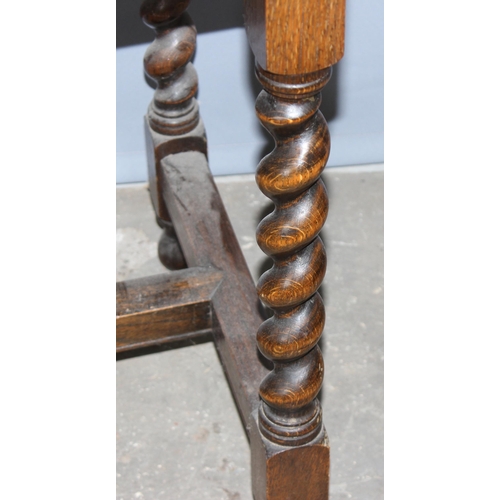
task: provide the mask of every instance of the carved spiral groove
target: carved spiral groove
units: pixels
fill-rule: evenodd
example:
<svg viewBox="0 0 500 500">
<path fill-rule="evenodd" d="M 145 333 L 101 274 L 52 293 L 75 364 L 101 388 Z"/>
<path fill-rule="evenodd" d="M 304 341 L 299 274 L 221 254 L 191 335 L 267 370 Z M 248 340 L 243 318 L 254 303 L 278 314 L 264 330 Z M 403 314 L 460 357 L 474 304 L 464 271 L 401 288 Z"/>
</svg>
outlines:
<svg viewBox="0 0 500 500">
<path fill-rule="evenodd" d="M 316 397 L 323 382 L 323 358 L 317 345 L 325 323 L 325 309 L 321 298 L 317 291 L 326 273 L 326 255 L 324 246 L 318 235 L 326 220 L 328 209 L 328 198 L 325 186 L 319 177 L 327 162 L 330 150 L 330 140 L 327 124 L 319 109 L 321 101 L 320 91 L 330 76 L 330 69 L 299 77 L 275 77 L 257 67 L 257 76 L 266 89 L 260 93 L 256 103 L 256 111 L 261 122 L 274 138 L 276 144 L 274 150 L 260 162 L 256 176 L 258 186 L 275 204 L 275 210 L 262 220 L 257 229 L 257 241 L 260 247 L 274 262 L 273 267 L 262 275 L 256 287 L 261 301 L 273 310 L 274 315 L 262 324 L 257 333 L 258 346 L 263 355 L 274 362 L 274 370 L 261 382 L 260 393 L 263 403 L 259 411 L 260 430 L 265 436 L 277 443 L 285 445 L 299 445 L 314 439 L 322 429 L 321 409 Z"/>
<path fill-rule="evenodd" d="M 148 111 L 148 119 L 151 127 L 156 131 L 163 134 L 174 135 L 184 134 L 195 128 L 199 120 L 198 104 L 194 96 L 197 90 L 198 84 L 197 74 L 191 62 L 196 46 L 196 29 L 189 15 L 184 12 L 190 0 L 145 0 L 141 7 L 141 15 L 145 23 L 156 30 L 156 38 L 146 51 L 144 58 L 144 68 L 147 74 L 157 82 L 157 89 Z"/>
</svg>

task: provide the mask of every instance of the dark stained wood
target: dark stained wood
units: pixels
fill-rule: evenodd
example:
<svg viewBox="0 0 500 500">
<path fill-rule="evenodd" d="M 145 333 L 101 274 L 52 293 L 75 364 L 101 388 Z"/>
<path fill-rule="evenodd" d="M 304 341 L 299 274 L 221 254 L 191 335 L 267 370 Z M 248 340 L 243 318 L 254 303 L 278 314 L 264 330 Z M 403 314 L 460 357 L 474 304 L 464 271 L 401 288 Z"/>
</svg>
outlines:
<svg viewBox="0 0 500 500">
<path fill-rule="evenodd" d="M 157 82 L 157 88 L 148 111 L 148 120 L 152 128 L 159 133 L 167 135 L 179 135 L 184 134 L 195 128 L 199 120 L 198 103 L 194 98 L 198 85 L 197 74 L 191 62 L 196 46 L 196 30 L 189 15 L 183 11 L 188 7 L 188 1 L 176 2 L 172 0 L 146 0 L 141 7 L 141 12 L 144 22 L 155 30 L 156 38 L 146 51 L 144 58 L 144 68 L 146 73 Z"/>
<path fill-rule="evenodd" d="M 274 266 L 261 276 L 257 285 L 258 294 L 263 303 L 274 311 L 274 315 L 260 326 L 257 335 L 260 352 L 274 362 L 274 370 L 261 382 L 260 393 L 263 402 L 259 412 L 260 431 L 272 442 L 283 445 L 298 446 L 314 440 L 323 430 L 320 405 L 316 398 L 322 383 L 324 370 L 321 352 L 317 346 L 325 321 L 324 305 L 317 291 L 326 273 L 326 253 L 322 242 L 318 235 L 326 220 L 328 209 L 328 198 L 324 184 L 319 177 L 327 162 L 330 150 L 329 130 L 325 120 L 318 110 L 321 101 L 319 81 L 327 84 L 330 68 L 308 75 L 301 75 L 302 85 L 297 89 L 297 77 L 279 77 L 276 82 L 268 72 L 262 77 L 259 67 L 256 71 L 265 87 L 257 99 L 256 108 L 259 119 L 275 140 L 276 148 L 259 163 L 256 177 L 259 188 L 275 203 L 275 210 L 260 223 L 257 229 L 257 241 L 262 250 L 274 260 Z"/>
<path fill-rule="evenodd" d="M 196 47 L 196 30 L 189 15 L 184 12 L 189 5 L 189 0 L 144 0 L 141 7 L 141 15 L 145 23 L 155 30 L 156 38 L 148 48 L 144 57 L 144 71 L 158 84 L 145 120 L 145 129 L 150 193 L 160 226 L 164 229 L 159 245 L 159 256 L 162 263 L 169 269 L 180 269 L 187 267 L 161 193 L 161 170 L 159 163 L 165 155 L 194 150 L 207 154 L 205 130 L 199 115 L 198 104 L 194 96 L 198 87 L 197 73 L 191 61 Z"/>
<path fill-rule="evenodd" d="M 259 383 L 269 370 L 259 362 L 255 334 L 263 319 L 258 304 L 258 299 L 252 280 L 203 154 L 192 152 L 168 156 L 161 161 L 165 181 L 164 194 L 168 210 L 172 214 L 175 227 L 187 264 L 201 266 L 211 265 L 224 272 L 224 279 L 212 297 L 213 325 L 214 340 L 239 411 L 251 442 L 253 491 L 255 500 L 327 499 L 329 464 L 328 439 L 321 421 L 321 408 L 316 400 L 295 412 L 295 418 L 299 425 L 290 425 L 290 421 L 275 423 L 263 415 L 258 393 Z M 316 343 L 314 338 L 303 343 L 304 349 L 310 351 L 301 359 L 306 399 L 313 399 L 322 380 L 317 369 L 320 354 L 317 348 L 307 349 L 307 342 Z M 317 295 L 316 301 L 310 301 L 300 317 L 311 322 L 310 314 L 322 309 Z M 270 440 L 268 436 L 276 436 L 276 429 L 280 429 L 279 444 Z M 313 329 L 322 329 L 312 318 Z M 309 376 L 311 371 L 316 378 Z"/>
<path fill-rule="evenodd" d="M 150 345 L 146 347 L 129 350 L 116 353 L 116 361 L 120 361 L 141 356 L 153 354 L 157 354 L 168 351 L 195 346 L 209 342 L 213 342 L 212 329 L 210 329 L 199 331 L 189 334 L 181 334 L 174 340 L 170 340 L 166 343 Z"/>
<path fill-rule="evenodd" d="M 119 352 L 172 342 L 203 335 L 212 328 L 211 298 L 222 279 L 222 273 L 212 268 L 191 268 L 185 270 L 126 281 L 117 283 L 117 352 Z"/>
<path fill-rule="evenodd" d="M 264 70 L 280 75 L 295 75 L 314 72 L 331 66 L 339 61 L 344 54 L 345 10 L 345 0 L 245 0 L 245 24 L 249 42 L 258 63 Z"/>
<path fill-rule="evenodd" d="M 170 270 L 177 270 L 186 268 L 187 266 L 174 229 L 172 222 L 157 217 L 157 223 L 163 230 L 163 231 L 158 244 L 158 256 L 163 265 Z"/>
<path fill-rule="evenodd" d="M 204 126 L 202 120 L 200 119 L 196 128 L 189 132 L 178 136 L 169 136 L 156 132 L 150 125 L 146 116 L 145 123 L 146 149 L 147 155 L 149 188 L 152 202 L 158 218 L 164 221 L 171 223 L 171 218 L 166 207 L 162 193 L 162 175 L 160 163 L 163 158 L 170 154 L 193 151 L 198 151 L 207 156 L 207 144 Z"/>
<path fill-rule="evenodd" d="M 173 21 L 181 15 L 187 8 L 189 4 L 189 0 L 143 0 L 140 11 L 141 16 L 144 22 L 149 26 L 154 27 Z"/>
<path fill-rule="evenodd" d="M 192 267 L 187 270 L 140 283 L 128 282 L 118 290 L 122 333 L 121 346 L 140 347 L 212 330 L 219 355 L 251 443 L 253 492 L 256 500 L 328 499 L 329 445 L 317 396 L 323 379 L 323 360 L 317 344 L 326 321 L 323 303 L 317 292 L 326 271 L 326 253 L 318 234 L 327 218 L 328 198 L 320 176 L 328 158 L 330 143 L 327 125 L 319 110 L 322 89 L 331 76 L 331 66 L 342 57 L 344 46 L 344 20 L 345 0 L 245 0 L 246 29 L 256 58 L 257 76 L 264 88 L 255 105 L 260 121 L 277 142 L 274 151 L 260 162 L 256 177 L 260 188 L 275 204 L 275 211 L 263 220 L 257 230 L 258 244 L 274 261 L 273 268 L 263 275 L 255 287 L 208 167 L 205 132 L 196 101 L 197 77 L 191 61 L 195 49 L 196 31 L 186 11 L 189 0 L 144 0 L 141 11 L 144 21 L 156 31 L 156 38 L 145 54 L 145 72 L 158 84 L 145 122 L 151 197 L 164 234 L 160 243 L 160 259 L 170 268 Z M 274 311 L 273 317 L 264 322 L 259 299 Z M 259 358 L 258 350 L 275 365 L 271 372 Z M 194 284 L 190 272 L 197 276 Z"/>
<path fill-rule="evenodd" d="M 330 139 L 327 124 L 319 110 L 322 89 L 331 77 L 331 66 L 340 60 L 344 51 L 344 28 L 345 0 L 320 1 L 314 0 L 245 0 L 245 23 L 250 45 L 255 56 L 257 77 L 264 88 L 256 102 L 257 117 L 275 140 L 275 149 L 260 162 L 256 176 L 259 189 L 275 203 L 275 210 L 260 223 L 257 229 L 257 241 L 262 250 L 273 259 L 273 267 L 261 276 L 257 285 L 259 297 L 274 313 L 257 331 L 258 346 L 262 354 L 274 363 L 274 369 L 264 378 L 260 387 L 261 402 L 251 421 L 252 471 L 253 494 L 257 500 L 278 500 L 327 499 L 329 480 L 329 444 L 322 420 L 321 406 L 317 398 L 322 383 L 324 370 L 322 355 L 317 345 L 325 323 L 324 305 L 317 291 L 324 277 L 326 269 L 326 251 L 318 235 L 326 220 L 328 209 L 328 197 L 320 175 L 326 164 L 330 150 Z"/>
<path fill-rule="evenodd" d="M 259 361 L 255 333 L 263 320 L 255 287 L 237 240 L 209 169 L 206 157 L 198 151 L 167 156 L 161 161 L 164 182 L 163 187 L 165 202 L 170 213 L 188 266 L 212 266 L 224 272 L 224 279 L 212 297 L 214 340 L 241 416 L 248 432 L 250 415 L 259 406 L 258 383 L 269 371 Z"/>
<path fill-rule="evenodd" d="M 256 418 L 252 420 L 251 438 L 251 470 L 254 500 L 328 500 L 330 459 L 328 438 L 325 433 L 320 434 L 314 441 L 302 446 L 281 446 L 262 438 Z"/>
</svg>

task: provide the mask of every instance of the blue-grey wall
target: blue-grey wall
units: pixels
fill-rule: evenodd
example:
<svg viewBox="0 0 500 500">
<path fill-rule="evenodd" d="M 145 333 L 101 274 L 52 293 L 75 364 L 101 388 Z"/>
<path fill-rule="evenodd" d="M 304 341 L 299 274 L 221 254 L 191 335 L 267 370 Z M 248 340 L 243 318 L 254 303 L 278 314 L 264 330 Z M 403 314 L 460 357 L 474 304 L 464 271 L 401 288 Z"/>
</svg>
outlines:
<svg viewBox="0 0 500 500">
<path fill-rule="evenodd" d="M 345 56 L 334 68 L 332 79 L 324 89 L 322 111 L 328 121 L 332 137 L 332 149 L 328 166 L 335 166 L 383 162 L 383 2 L 379 0 L 347 0 Z M 242 27 L 199 34 L 194 63 L 199 75 L 199 89 L 198 98 L 208 137 L 210 166 L 214 175 L 246 173 L 254 172 L 259 159 L 270 150 L 270 139 L 255 117 L 254 104 L 260 88 L 253 74 L 253 59 Z M 147 176 L 143 123 L 143 117 L 154 92 L 145 81 L 142 70 L 142 58 L 148 43 L 117 49 L 117 183 L 145 181 Z"/>
</svg>

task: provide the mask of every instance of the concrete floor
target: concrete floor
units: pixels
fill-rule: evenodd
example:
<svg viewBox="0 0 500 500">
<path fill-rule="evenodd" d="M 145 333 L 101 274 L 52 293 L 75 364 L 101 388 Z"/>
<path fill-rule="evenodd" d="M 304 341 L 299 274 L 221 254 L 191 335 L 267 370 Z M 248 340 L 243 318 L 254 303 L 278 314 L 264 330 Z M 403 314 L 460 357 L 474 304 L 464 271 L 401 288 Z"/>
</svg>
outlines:
<svg viewBox="0 0 500 500">
<path fill-rule="evenodd" d="M 327 322 L 321 345 L 325 360 L 325 376 L 321 397 L 325 422 L 331 445 L 330 500 L 356 499 L 363 500 L 381 500 L 383 495 L 383 171 L 380 165 L 328 169 L 323 176 L 330 195 L 330 213 L 322 235 L 328 254 L 328 269 L 321 291 L 326 306 Z M 251 500 L 249 446 L 212 342 L 117 361 L 117 499 L 192 499 Z M 156 255 L 160 231 L 156 224 L 145 185 L 125 185 L 117 188 L 117 281 L 165 272 Z M 260 192 L 251 175 L 215 178 L 254 280 L 262 273 L 266 258 L 255 242 L 255 227 L 270 203 Z"/>
</svg>

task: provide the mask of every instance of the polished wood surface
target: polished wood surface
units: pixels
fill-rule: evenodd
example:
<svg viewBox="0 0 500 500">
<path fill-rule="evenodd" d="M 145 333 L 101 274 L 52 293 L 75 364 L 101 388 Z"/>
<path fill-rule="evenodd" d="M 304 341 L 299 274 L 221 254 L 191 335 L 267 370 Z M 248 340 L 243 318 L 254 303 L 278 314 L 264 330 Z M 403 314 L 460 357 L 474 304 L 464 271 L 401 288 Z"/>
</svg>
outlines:
<svg viewBox="0 0 500 500">
<path fill-rule="evenodd" d="M 211 332 L 251 446 L 253 495 L 256 500 L 324 500 L 328 499 L 329 445 L 317 396 L 322 386 L 324 367 L 318 343 L 325 323 L 324 305 L 318 291 L 326 271 L 326 253 L 319 234 L 328 214 L 328 197 L 320 175 L 327 162 L 330 149 L 329 130 L 320 111 L 321 91 L 331 76 L 331 66 L 343 56 L 345 0 L 245 0 L 245 21 L 250 44 L 256 58 L 256 76 L 264 88 L 256 102 L 257 117 L 276 142 L 274 150 L 260 162 L 256 177 L 260 190 L 274 202 L 276 209 L 259 224 L 257 242 L 274 263 L 272 268 L 261 276 L 256 289 L 208 166 L 206 136 L 196 100 L 197 76 L 191 61 L 196 47 L 196 30 L 187 12 L 188 0 L 144 0 L 141 9 L 142 20 L 157 33 L 143 60 L 146 73 L 158 83 L 145 123 L 151 196 L 163 235 L 160 241 L 159 257 L 168 268 L 183 269 L 172 274 L 118 284 L 118 351 L 178 340 L 183 336 Z M 261 303 L 272 309 L 273 316 L 266 321 Z"/>
<path fill-rule="evenodd" d="M 325 167 L 330 151 L 330 138 L 327 124 L 319 109 L 321 98 L 320 91 L 331 75 L 331 68 L 311 73 L 291 76 L 274 75 L 257 66 L 256 73 L 264 88 L 256 100 L 256 115 L 275 141 L 275 149 L 261 161 L 257 169 L 256 180 L 262 192 L 274 202 L 275 210 L 262 220 L 257 229 L 257 241 L 261 249 L 274 260 L 272 268 L 263 274 L 257 284 L 259 297 L 273 312 L 273 316 L 265 321 L 256 332 L 260 352 L 274 363 L 274 368 L 263 380 L 260 386 L 261 403 L 258 412 L 258 431 L 266 440 L 252 443 L 254 495 L 260 499 L 328 499 L 329 463 L 329 444 L 322 420 L 321 406 L 317 398 L 323 380 L 324 366 L 318 343 L 325 323 L 324 305 L 318 291 L 326 271 L 326 252 L 319 235 L 328 214 L 328 196 L 320 175 Z"/>
<path fill-rule="evenodd" d="M 261 408 L 261 429 L 268 439 L 280 444 L 298 445 L 312 440 L 322 431 L 321 412 L 316 397 L 322 385 L 324 367 L 320 350 L 316 345 L 323 329 L 325 318 L 323 302 L 317 291 L 326 272 L 326 253 L 322 242 L 318 235 L 326 220 L 328 209 L 328 198 L 324 184 L 319 177 L 327 162 L 330 150 L 328 126 L 319 109 L 321 98 L 316 83 L 317 75 L 312 74 L 313 90 L 306 94 L 298 92 L 291 77 L 289 84 L 281 77 L 280 94 L 288 93 L 286 98 L 272 94 L 274 86 L 266 85 L 256 101 L 257 114 L 261 122 L 274 138 L 276 145 L 275 149 L 259 163 L 256 177 L 259 188 L 275 203 L 275 210 L 260 223 L 257 229 L 257 241 L 261 249 L 274 260 L 274 266 L 262 276 L 257 285 L 258 293 L 263 303 L 274 311 L 274 315 L 261 325 L 257 333 L 259 348 L 264 355 L 274 362 L 274 369 L 261 383 L 260 394 L 264 402 Z M 331 69 L 325 69 L 321 81 L 325 84 Z"/>
<path fill-rule="evenodd" d="M 281 75 L 295 75 L 314 72 L 332 66 L 342 58 L 344 51 L 344 38 L 345 0 L 245 0 L 245 23 L 248 39 L 257 62 L 264 70 Z"/>
<path fill-rule="evenodd" d="M 254 500 L 328 500 L 329 480 L 329 451 L 328 440 L 296 447 L 281 447 L 264 440 L 253 439 L 251 445 L 252 477 Z"/>
<path fill-rule="evenodd" d="M 318 343 L 325 324 L 325 309 L 318 291 L 326 271 L 326 252 L 319 235 L 328 214 L 328 197 L 320 175 L 326 164 L 330 150 L 330 138 L 327 124 L 319 109 L 321 102 L 321 91 L 331 77 L 331 66 L 341 59 L 344 49 L 344 27 L 345 1 L 287 0 L 245 0 L 245 21 L 249 42 L 256 60 L 256 75 L 264 89 L 256 100 L 256 112 L 261 123 L 274 139 L 276 148 L 259 163 L 256 179 L 261 191 L 274 202 L 275 210 L 262 220 L 257 229 L 257 240 L 261 249 L 273 259 L 273 267 L 261 276 L 257 285 L 259 297 L 273 312 L 273 316 L 264 322 L 256 332 L 260 352 L 274 363 L 274 369 L 262 380 L 257 421 L 252 428 L 252 435 L 262 435 L 263 440 L 252 439 L 252 477 L 255 499 L 278 500 L 327 499 L 330 463 L 328 438 L 322 420 L 321 404 L 317 398 L 323 380 L 324 366 Z"/>
<path fill-rule="evenodd" d="M 144 22 L 155 30 L 156 36 L 154 41 L 148 48 L 144 57 L 144 68 L 147 74 L 157 82 L 157 88 L 148 111 L 148 118 L 151 126 L 155 131 L 168 135 L 179 135 L 184 134 L 195 128 L 199 119 L 198 104 L 194 96 L 198 87 L 197 75 L 191 60 L 194 54 L 196 43 L 196 30 L 189 15 L 184 12 L 190 1 L 181 1 L 169 0 L 165 1 L 145 0 L 141 7 L 141 14 Z"/>
<path fill-rule="evenodd" d="M 198 79 L 196 71 L 191 61 L 196 47 L 196 29 L 190 17 L 185 11 L 190 0 L 144 0 L 141 7 L 141 15 L 144 22 L 155 31 L 155 39 L 146 51 L 144 58 L 144 71 L 155 81 L 157 86 L 145 120 L 145 129 L 148 158 L 148 168 L 150 192 L 158 223 L 163 230 L 158 250 L 160 260 L 166 267 L 173 270 L 185 268 L 186 264 L 174 230 L 170 216 L 163 200 L 160 162 L 162 158 L 169 154 L 194 150 L 207 154 L 205 130 L 199 114 L 199 107 L 195 97 L 198 87 Z"/>
<path fill-rule="evenodd" d="M 116 309 L 117 327 L 116 353 L 197 337 L 212 329 L 211 298 L 223 276 L 220 271 L 209 268 L 192 268 L 168 274 L 162 274 L 116 283 L 117 304 Z"/>
</svg>

